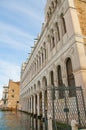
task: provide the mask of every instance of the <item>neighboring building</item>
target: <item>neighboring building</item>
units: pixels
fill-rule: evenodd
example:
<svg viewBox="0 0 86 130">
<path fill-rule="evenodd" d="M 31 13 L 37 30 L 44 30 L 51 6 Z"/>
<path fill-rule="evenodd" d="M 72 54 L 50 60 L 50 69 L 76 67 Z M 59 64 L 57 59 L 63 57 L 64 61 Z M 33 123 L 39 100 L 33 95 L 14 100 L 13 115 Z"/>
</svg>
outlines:
<svg viewBox="0 0 86 130">
<path fill-rule="evenodd" d="M 78 118 L 82 118 L 82 122 L 80 123 L 84 122 L 84 116 L 82 117 L 83 114 L 79 116 L 80 113 L 83 109 L 84 108 L 82 104 L 81 98 L 77 98 L 75 90 L 73 94 L 72 86 L 74 87 L 74 91 L 76 86 L 81 86 L 83 90 L 85 99 L 85 105 L 86 103 L 86 1 L 84 0 L 47 0 L 46 6 L 45 9 L 45 19 L 40 36 L 39 35 L 30 56 L 26 62 L 22 64 L 21 75 L 20 100 L 22 109 L 22 110 L 33 114 L 39 116 L 45 117 L 45 110 L 47 110 L 47 116 L 51 116 L 52 118 L 52 112 L 50 111 L 52 108 L 52 102 L 50 102 L 50 100 L 48 90 L 52 87 L 50 86 L 55 86 L 58 88 L 60 88 L 65 85 L 69 90 L 67 103 L 69 103 L 70 107 L 70 111 L 66 108 L 65 110 L 64 104 L 63 93 L 57 92 L 57 98 L 59 99 L 57 103 L 55 100 L 55 118 L 56 120 L 64 122 L 66 117 L 63 112 L 67 113 L 65 112 L 71 112 L 71 114 L 69 113 L 68 117 L 69 119 L 69 124 L 73 118 L 74 119 L 78 120 Z M 76 114 L 77 104 L 75 101 L 75 99 L 79 100 L 78 104 L 77 106 L 81 108 Z M 80 106 L 79 103 L 81 104 Z"/>
<path fill-rule="evenodd" d="M 8 105 L 7 105 L 9 109 L 10 109 L 14 110 L 18 108 L 19 104 L 19 98 L 20 86 L 20 82 L 15 82 L 11 80 L 9 80 L 9 83 L 8 87 L 9 85 L 8 98 Z"/>
<path fill-rule="evenodd" d="M 4 108 L 5 107 L 7 107 L 8 99 L 8 88 L 9 90 L 8 86 L 4 86 L 3 88 L 3 92 L 2 99 Z"/>
<path fill-rule="evenodd" d="M 0 110 L 2 108 L 3 104 L 3 100 L 0 100 Z"/>
</svg>

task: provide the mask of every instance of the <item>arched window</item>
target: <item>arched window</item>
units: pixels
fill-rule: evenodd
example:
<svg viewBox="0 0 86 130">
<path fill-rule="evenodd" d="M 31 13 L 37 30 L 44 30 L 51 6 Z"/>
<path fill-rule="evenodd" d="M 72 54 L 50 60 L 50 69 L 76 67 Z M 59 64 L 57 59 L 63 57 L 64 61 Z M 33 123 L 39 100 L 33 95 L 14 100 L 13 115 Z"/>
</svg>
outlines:
<svg viewBox="0 0 86 130">
<path fill-rule="evenodd" d="M 74 90 L 75 86 L 75 81 L 73 73 L 71 59 L 69 57 L 66 62 L 67 76 L 69 89 L 69 95 L 70 97 L 75 96 L 75 88 Z"/>
<path fill-rule="evenodd" d="M 47 21 L 49 18 L 49 12 L 47 12 Z"/>
<path fill-rule="evenodd" d="M 36 70 L 36 61 L 35 63 L 35 72 Z"/>
<path fill-rule="evenodd" d="M 44 41 L 44 56 L 45 60 L 47 57 L 46 52 L 47 54 L 46 49 L 46 43 Z"/>
<path fill-rule="evenodd" d="M 42 64 L 44 62 L 44 58 L 43 49 L 42 52 Z"/>
<path fill-rule="evenodd" d="M 60 36 L 58 24 L 56 21 L 55 25 L 57 36 L 57 43 L 60 39 Z"/>
<path fill-rule="evenodd" d="M 60 99 L 64 98 L 64 88 L 62 87 L 64 87 L 62 79 L 61 68 L 60 64 L 57 68 L 58 81 L 59 93 L 59 97 Z"/>
<path fill-rule="evenodd" d="M 54 85 L 54 75 L 52 70 L 50 73 L 50 75 L 51 85 L 55 86 Z"/>
<path fill-rule="evenodd" d="M 39 66 L 41 66 L 41 57 L 39 55 Z"/>
<path fill-rule="evenodd" d="M 51 15 L 52 14 L 51 7 L 49 7 L 49 14 Z"/>
<path fill-rule="evenodd" d="M 51 31 L 51 48 L 52 50 L 55 46 L 55 42 L 53 29 Z"/>
<path fill-rule="evenodd" d="M 60 64 L 57 68 L 58 78 L 58 86 L 62 86 L 62 76 L 61 72 L 61 68 Z"/>
<path fill-rule="evenodd" d="M 62 29 L 62 34 L 63 36 L 66 32 L 66 27 L 65 20 L 63 16 L 63 14 L 61 14 L 61 23 L 62 27 L 61 25 Z"/>
<path fill-rule="evenodd" d="M 54 4 L 52 0 L 51 7 L 52 13 L 54 10 Z"/>
</svg>

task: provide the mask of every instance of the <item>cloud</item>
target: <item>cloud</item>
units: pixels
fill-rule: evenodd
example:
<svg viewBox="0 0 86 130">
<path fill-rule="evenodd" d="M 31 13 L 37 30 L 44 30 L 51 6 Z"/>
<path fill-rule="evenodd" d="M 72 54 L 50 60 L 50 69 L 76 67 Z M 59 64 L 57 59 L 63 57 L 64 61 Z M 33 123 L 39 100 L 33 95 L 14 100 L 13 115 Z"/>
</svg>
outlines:
<svg viewBox="0 0 86 130">
<path fill-rule="evenodd" d="M 0 30 L 3 30 L 3 33 L 5 31 L 9 33 L 12 33 L 19 36 L 23 37 L 27 39 L 33 39 L 35 37 L 33 36 L 28 32 L 25 32 L 25 31 L 13 25 L 2 22 L 0 22 Z M 2 33 L 2 32 L 1 31 L 1 33 Z"/>
<path fill-rule="evenodd" d="M 0 70 L 1 68 L 0 75 L 0 81 L 2 76 L 3 79 L 4 78 L 5 79 L 6 78 L 10 79 L 8 78 L 13 78 L 15 80 L 19 80 L 20 72 L 20 66 L 19 66 L 15 64 L 9 63 L 11 62 L 7 62 L 4 60 L 0 60 Z M 3 78 L 2 75 L 2 73 L 3 74 Z"/>
<path fill-rule="evenodd" d="M 8 1 L 10 2 L 6 1 L 8 2 L 4 1 L 6 2 L 2 2 L 1 7 L 5 8 L 3 9 L 7 9 L 7 10 L 12 12 L 13 14 L 13 12 L 17 15 L 21 15 L 28 18 L 30 17 L 31 18 L 34 20 L 38 21 L 42 21 L 43 20 L 43 16 L 39 13 L 39 10 L 35 9 L 35 8 L 30 6 L 30 4 L 29 6 L 30 2 L 20 1 Z"/>
<path fill-rule="evenodd" d="M 2 89 L 3 91 L 2 87 L 5 85 L 8 85 L 9 79 L 13 79 L 15 81 L 19 81 L 20 79 L 20 66 L 19 66 L 15 64 L 13 64 L 9 62 L 3 61 L 5 60 L 0 60 L 0 70 L 1 68 L 0 73 L 0 99 L 2 95 Z"/>
<path fill-rule="evenodd" d="M 14 26 L 0 22 L 0 27 L 2 31 L 3 29 L 3 32 L 0 31 L 0 42 L 3 43 L 8 46 L 15 49 L 20 50 L 27 50 L 25 49 L 29 48 L 33 41 L 34 37 L 35 36 L 33 36 L 27 32 L 23 31 L 20 29 Z"/>
</svg>

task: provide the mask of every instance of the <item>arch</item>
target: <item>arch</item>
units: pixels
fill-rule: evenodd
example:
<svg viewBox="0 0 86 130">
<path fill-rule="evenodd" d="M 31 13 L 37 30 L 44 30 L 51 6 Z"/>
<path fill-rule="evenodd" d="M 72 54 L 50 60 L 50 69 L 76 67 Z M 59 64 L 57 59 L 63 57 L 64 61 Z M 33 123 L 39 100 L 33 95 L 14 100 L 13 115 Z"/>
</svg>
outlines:
<svg viewBox="0 0 86 130">
<path fill-rule="evenodd" d="M 50 84 L 54 86 L 54 74 L 53 70 L 51 71 L 50 72 Z"/>
<path fill-rule="evenodd" d="M 36 84 L 34 84 L 34 91 L 36 91 Z"/>
<path fill-rule="evenodd" d="M 51 17 L 52 12 L 51 7 L 49 7 L 49 13 Z"/>
<path fill-rule="evenodd" d="M 58 24 L 56 21 L 55 26 L 57 34 L 57 42 L 60 41 L 60 34 Z"/>
<path fill-rule="evenodd" d="M 42 80 L 43 88 L 45 88 L 46 90 L 47 86 L 47 80 L 45 76 L 44 76 Z"/>
<path fill-rule="evenodd" d="M 63 86 L 64 88 L 62 79 L 61 66 L 59 64 L 57 67 L 57 71 L 58 81 L 59 93 L 59 97 L 60 99 L 64 98 L 64 95 Z"/>
<path fill-rule="evenodd" d="M 63 36 L 66 32 L 66 27 L 65 20 L 63 15 L 62 13 L 60 17 L 61 17 L 62 30 L 62 34 Z"/>
<path fill-rule="evenodd" d="M 41 87 L 41 84 L 39 80 L 37 85 L 38 89 L 42 88 Z"/>
<path fill-rule="evenodd" d="M 33 87 L 31 87 L 31 92 L 33 92 Z"/>
<path fill-rule="evenodd" d="M 47 20 L 48 20 L 50 16 L 48 11 L 47 13 Z"/>
<path fill-rule="evenodd" d="M 54 2 L 52 0 L 51 5 L 52 13 L 54 10 Z"/>
<path fill-rule="evenodd" d="M 44 51 L 44 61 L 47 57 L 47 53 L 46 55 L 47 51 L 46 49 L 46 45 L 45 41 L 43 45 L 44 49 L 43 47 Z"/>
<path fill-rule="evenodd" d="M 59 64 L 57 67 L 57 69 L 58 81 L 58 86 L 62 86 L 63 84 L 62 80 L 61 67 Z"/>
<path fill-rule="evenodd" d="M 54 35 L 54 31 L 55 30 L 51 29 L 51 40 L 50 47 L 52 50 L 55 46 L 55 40 Z"/>
<path fill-rule="evenodd" d="M 58 2 L 57 0 L 54 0 L 54 7 L 56 7 Z"/>
<path fill-rule="evenodd" d="M 70 97 L 75 96 L 75 92 L 73 88 L 72 90 L 71 87 L 74 88 L 75 86 L 75 80 L 72 67 L 72 63 L 70 58 L 67 58 L 66 62 L 66 66 L 67 74 L 68 85 L 70 89 L 69 91 L 69 95 Z"/>
<path fill-rule="evenodd" d="M 44 108 L 46 111 L 48 107 L 48 103 L 47 90 L 47 78 L 44 76 L 42 80 L 42 83 L 45 90 L 44 93 Z"/>
</svg>

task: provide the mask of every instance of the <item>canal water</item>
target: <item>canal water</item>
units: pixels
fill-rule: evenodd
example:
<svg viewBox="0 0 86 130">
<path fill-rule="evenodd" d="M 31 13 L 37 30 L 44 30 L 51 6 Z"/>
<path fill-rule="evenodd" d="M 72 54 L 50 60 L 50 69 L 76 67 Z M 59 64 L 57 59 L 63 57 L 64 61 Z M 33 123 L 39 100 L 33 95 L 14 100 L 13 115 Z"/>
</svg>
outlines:
<svg viewBox="0 0 86 130">
<path fill-rule="evenodd" d="M 27 114 L 22 112 L 12 112 L 6 111 L 8 112 L 4 111 L 0 111 L 0 130 L 47 130 L 47 129 L 45 125 L 45 122 L 44 124 L 41 120 L 37 120 L 36 118 L 33 118 Z"/>
</svg>

